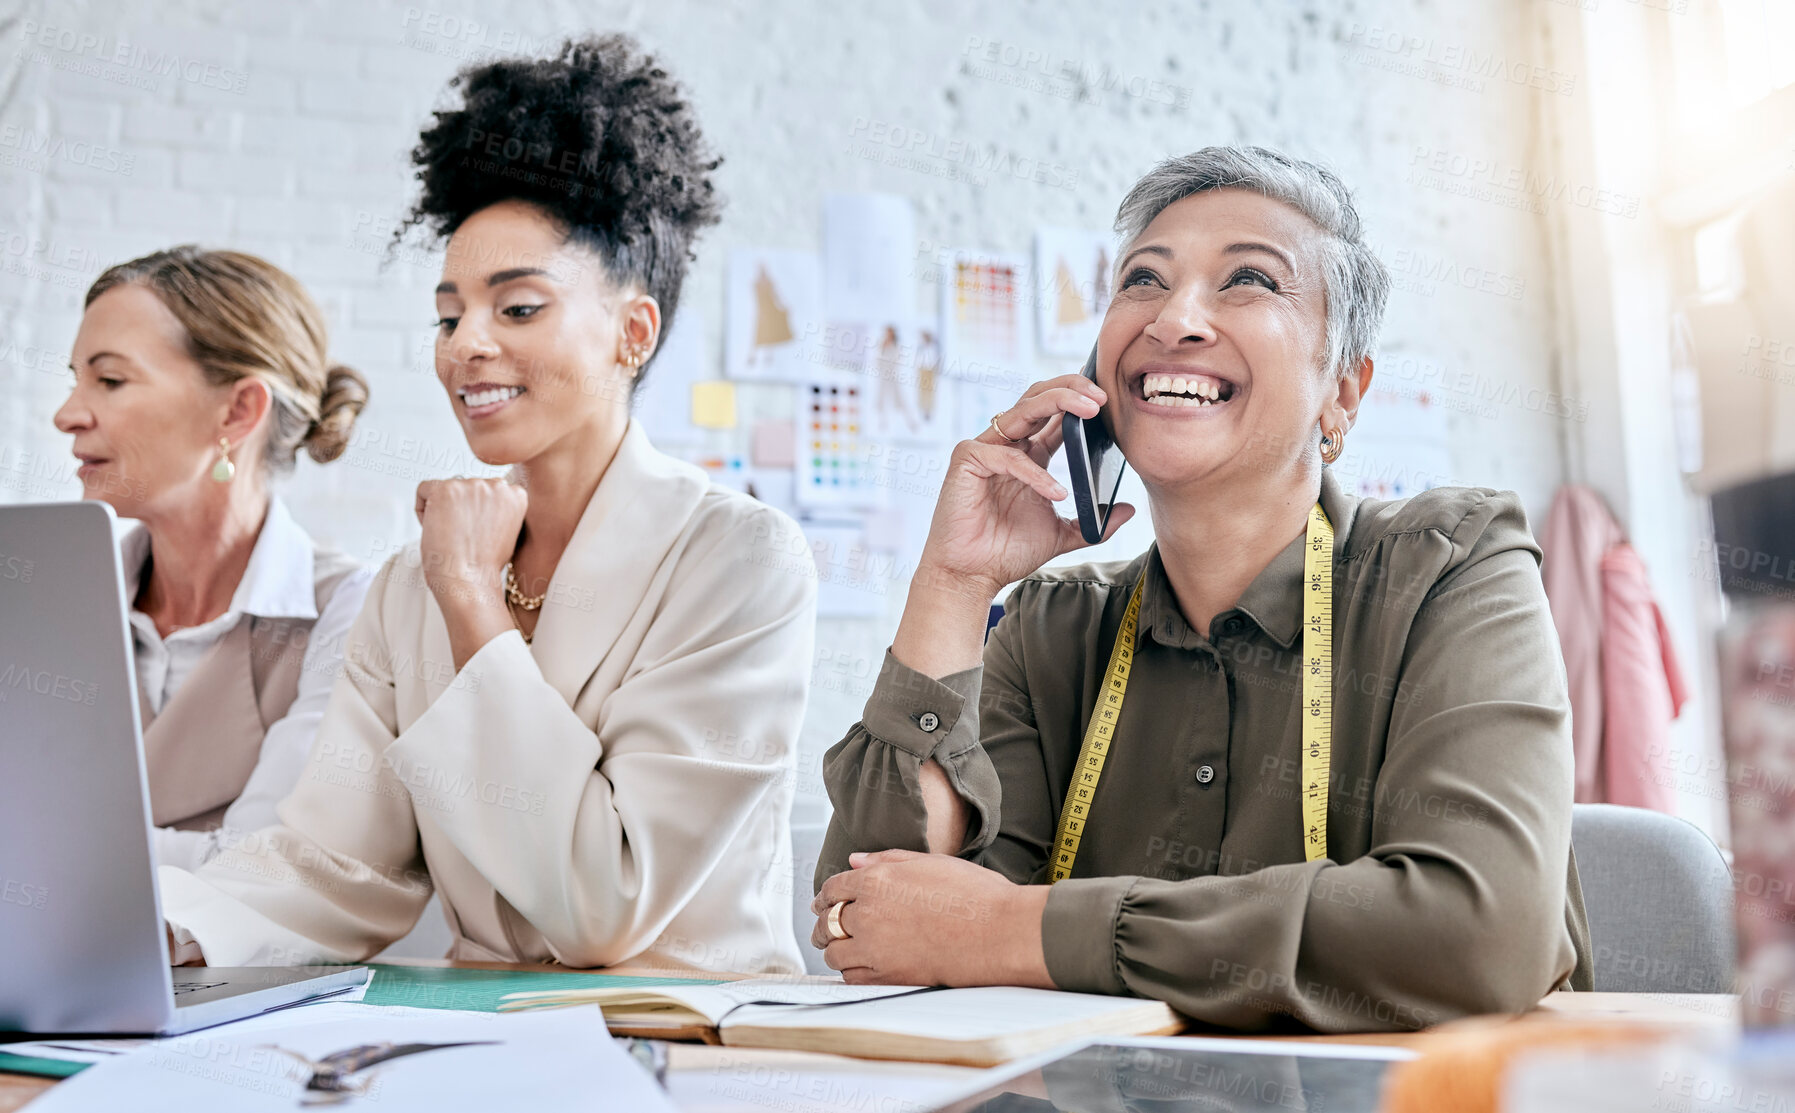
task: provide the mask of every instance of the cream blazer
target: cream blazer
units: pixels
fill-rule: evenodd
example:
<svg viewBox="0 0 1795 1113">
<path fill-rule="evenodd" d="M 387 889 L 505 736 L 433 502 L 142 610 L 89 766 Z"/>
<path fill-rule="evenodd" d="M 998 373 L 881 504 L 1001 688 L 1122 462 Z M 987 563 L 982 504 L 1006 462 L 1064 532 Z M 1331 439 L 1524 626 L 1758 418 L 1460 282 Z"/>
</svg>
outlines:
<svg viewBox="0 0 1795 1113">
<path fill-rule="evenodd" d="M 348 640 L 345 663 L 299 786 L 278 808 L 281 824 L 246 837 L 195 872 L 160 868 L 163 908 L 178 943 L 196 942 L 212 966 L 362 961 L 409 931 L 435 889 L 455 938 L 449 958 L 596 966 L 627 963 L 712 971 L 803 972 L 793 932 L 789 817 L 813 645 L 816 574 L 798 528 L 781 512 L 710 483 L 701 470 L 656 452 L 633 421 L 555 571 L 531 646 L 515 631 L 493 638 L 456 672 L 444 623 L 413 545 L 382 567 Z"/>
</svg>

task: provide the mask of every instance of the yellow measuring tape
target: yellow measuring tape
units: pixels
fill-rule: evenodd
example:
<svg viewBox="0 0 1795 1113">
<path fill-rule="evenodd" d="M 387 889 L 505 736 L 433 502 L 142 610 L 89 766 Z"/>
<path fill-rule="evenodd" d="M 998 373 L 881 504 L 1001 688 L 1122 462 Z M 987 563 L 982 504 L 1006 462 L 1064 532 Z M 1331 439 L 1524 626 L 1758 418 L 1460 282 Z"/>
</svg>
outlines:
<svg viewBox="0 0 1795 1113">
<path fill-rule="evenodd" d="M 1303 599 L 1303 655 L 1301 739 L 1302 819 L 1306 861 L 1326 857 L 1327 797 L 1331 760 L 1332 578 L 1333 527 L 1318 502 L 1310 511 L 1305 536 Z M 1071 786 L 1058 823 L 1050 881 L 1055 882 L 1069 877 L 1078 852 L 1096 790 L 1120 718 L 1134 656 L 1139 611 L 1145 580 L 1145 569 L 1134 587 L 1109 660 L 1098 703 L 1085 732 Z"/>
</svg>

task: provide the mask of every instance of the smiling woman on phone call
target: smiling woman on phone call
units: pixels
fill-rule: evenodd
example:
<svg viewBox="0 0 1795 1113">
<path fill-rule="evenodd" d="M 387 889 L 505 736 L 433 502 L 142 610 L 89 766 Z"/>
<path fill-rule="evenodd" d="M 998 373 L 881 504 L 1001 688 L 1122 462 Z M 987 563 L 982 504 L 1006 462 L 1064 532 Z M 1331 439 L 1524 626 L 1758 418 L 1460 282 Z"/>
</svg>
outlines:
<svg viewBox="0 0 1795 1113">
<path fill-rule="evenodd" d="M 1158 165 L 1122 201 L 1114 298 L 1099 332 L 1095 382 L 1073 374 L 1039 383 L 954 453 L 895 641 L 861 720 L 825 757 L 825 778 L 836 810 L 818 869 L 813 939 L 850 982 L 1031 985 L 1156 997 L 1201 1022 L 1248 1030 L 1288 1025 L 1331 1031 L 1414 1028 L 1468 1013 L 1527 1009 L 1554 987 L 1588 987 L 1587 934 L 1569 841 L 1572 776 L 1568 700 L 1535 546 L 1513 493 L 1448 487 L 1390 503 L 1350 498 L 1331 474 L 1368 386 L 1389 277 L 1366 243 L 1349 192 L 1331 172 L 1262 148 L 1211 147 Z M 1148 492 L 1157 542 L 1134 561 L 1040 571 L 1043 563 L 1084 545 L 1077 524 L 1056 513 L 1068 494 L 1046 471 L 1066 414 L 1103 419 Z M 989 600 L 1015 580 L 1001 620 L 981 646 Z M 1110 531 L 1133 512 L 1117 506 Z"/>
<path fill-rule="evenodd" d="M 551 60 L 510 59 L 467 69 L 454 81 L 464 103 L 438 114 L 412 155 L 424 190 L 412 218 L 448 240 L 436 301 L 438 378 L 475 456 L 513 469 L 511 480 L 453 479 L 421 483 L 415 497 L 421 540 L 382 569 L 349 641 L 346 677 L 334 693 L 309 770 L 258 848 L 225 854 L 194 875 L 163 870 L 164 907 L 178 943 L 215 965 L 362 960 L 407 933 L 435 887 L 456 938 L 451 957 L 592 966 L 622 963 L 784 973 L 800 970 L 787 889 L 793 761 L 812 654 L 815 577 L 755 547 L 797 532 L 779 512 L 711 484 L 701 470 L 658 453 L 630 417 L 629 402 L 676 307 L 693 237 L 716 219 L 711 157 L 677 85 L 626 37 L 571 41 Z M 574 152 L 564 179 L 474 155 L 477 139 L 503 134 L 528 151 Z"/>
</svg>

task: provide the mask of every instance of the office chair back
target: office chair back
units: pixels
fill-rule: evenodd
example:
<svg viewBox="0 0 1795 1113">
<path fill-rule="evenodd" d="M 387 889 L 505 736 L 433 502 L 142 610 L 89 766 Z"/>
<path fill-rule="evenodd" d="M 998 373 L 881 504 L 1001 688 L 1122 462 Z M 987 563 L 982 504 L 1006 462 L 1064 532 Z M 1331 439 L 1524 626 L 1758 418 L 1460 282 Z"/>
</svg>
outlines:
<svg viewBox="0 0 1795 1113">
<path fill-rule="evenodd" d="M 1718 847 L 1700 830 L 1684 820 L 1645 809 L 1599 804 L 1573 806 L 1573 843 L 1588 919 L 1595 991 L 1683 993 L 1724 993 L 1733 991 L 1735 953 L 1732 874 Z"/>
</svg>

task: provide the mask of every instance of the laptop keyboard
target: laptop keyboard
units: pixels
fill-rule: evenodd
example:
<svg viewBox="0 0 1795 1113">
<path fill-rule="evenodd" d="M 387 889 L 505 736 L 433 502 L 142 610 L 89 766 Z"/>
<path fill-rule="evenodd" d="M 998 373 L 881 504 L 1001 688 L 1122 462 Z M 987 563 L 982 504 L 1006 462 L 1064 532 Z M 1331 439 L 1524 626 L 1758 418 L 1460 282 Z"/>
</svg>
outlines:
<svg viewBox="0 0 1795 1113">
<path fill-rule="evenodd" d="M 202 990 L 221 987 L 229 983 L 223 982 L 205 982 L 196 981 L 192 982 L 176 982 L 173 986 L 173 993 L 177 996 Z"/>
</svg>

